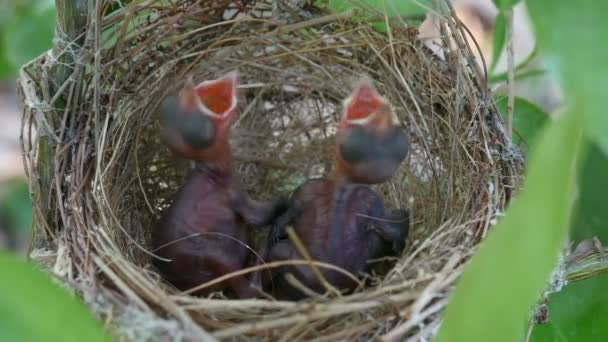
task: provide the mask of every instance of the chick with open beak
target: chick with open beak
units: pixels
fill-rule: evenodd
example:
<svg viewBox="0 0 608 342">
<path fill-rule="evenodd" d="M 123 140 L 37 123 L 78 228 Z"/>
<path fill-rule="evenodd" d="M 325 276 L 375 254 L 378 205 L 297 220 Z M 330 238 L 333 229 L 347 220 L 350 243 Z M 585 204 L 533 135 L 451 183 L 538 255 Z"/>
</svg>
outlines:
<svg viewBox="0 0 608 342">
<path fill-rule="evenodd" d="M 344 109 L 339 130 L 335 153 L 336 163 L 336 176 L 343 176 L 353 183 L 373 184 L 379 183 L 389 180 L 408 153 L 409 143 L 406 133 L 399 127 L 397 119 L 388 102 L 380 96 L 369 81 L 362 81 L 351 95 L 343 102 Z"/>
<path fill-rule="evenodd" d="M 285 208 L 283 201 L 260 203 L 251 199 L 233 174 L 233 159 L 229 142 L 230 127 L 236 117 L 237 107 L 237 73 L 232 72 L 219 79 L 203 82 L 196 86 L 188 82 L 178 97 L 168 97 L 160 108 L 163 142 L 175 153 L 185 158 L 195 161 L 195 168 L 190 173 L 153 232 L 153 245 L 155 254 L 159 257 L 154 259 L 154 264 L 166 280 L 181 290 L 190 289 L 218 277 L 241 269 L 252 263 L 253 232 L 247 226 L 263 227 L 275 219 Z M 236 276 L 202 292 L 231 289 L 241 298 L 254 297 L 257 291 L 246 276 Z"/>
<path fill-rule="evenodd" d="M 401 253 L 409 230 L 409 213 L 405 210 L 385 210 L 381 197 L 367 185 L 387 181 L 407 155 L 408 142 L 406 134 L 397 126 L 393 113 L 386 100 L 382 99 L 369 82 L 361 82 L 345 102 L 335 145 L 336 168 L 328 178 L 308 180 L 294 192 L 290 200 L 289 208 L 274 224 L 263 251 L 267 261 L 278 261 L 304 258 L 287 237 L 286 228 L 292 226 L 301 243 L 314 260 L 335 265 L 356 275 L 369 272 L 371 268 L 370 260 Z M 275 295 L 280 298 L 297 299 L 304 297 L 304 293 L 276 276 L 290 272 L 299 282 L 313 291 L 323 293 L 325 289 L 317 274 L 307 265 L 291 265 L 276 269 L 270 273 L 262 272 L 256 274 L 255 281 L 260 281 L 266 288 L 271 284 L 275 284 Z M 358 284 L 345 274 L 328 269 L 322 269 L 321 274 L 333 286 L 346 292 L 352 291 Z"/>
<path fill-rule="evenodd" d="M 176 154 L 186 159 L 210 161 L 212 159 L 223 158 L 227 162 L 231 162 L 233 158 L 227 157 L 221 152 L 229 151 L 228 141 L 231 124 L 236 116 L 237 108 L 236 88 L 237 82 L 237 72 L 232 72 L 217 80 L 205 81 L 196 86 L 189 79 L 179 96 L 168 96 L 161 105 L 160 112 L 161 124 L 163 128 L 161 133 L 163 142 Z M 231 169 L 231 165 L 225 165 L 225 169 Z"/>
</svg>

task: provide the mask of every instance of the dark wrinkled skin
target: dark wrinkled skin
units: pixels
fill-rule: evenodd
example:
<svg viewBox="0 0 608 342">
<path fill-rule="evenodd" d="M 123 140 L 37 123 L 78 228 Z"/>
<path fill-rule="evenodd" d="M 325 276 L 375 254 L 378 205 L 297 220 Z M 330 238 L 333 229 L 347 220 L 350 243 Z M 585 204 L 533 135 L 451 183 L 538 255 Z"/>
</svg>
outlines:
<svg viewBox="0 0 608 342">
<path fill-rule="evenodd" d="M 367 260 L 398 255 L 403 250 L 409 227 L 409 216 L 406 210 L 394 210 L 386 213 L 381 197 L 368 186 L 358 184 L 340 183 L 330 179 L 318 179 L 308 181 L 296 190 L 290 201 L 290 207 L 276 222 L 272 229 L 266 248 L 266 262 L 296 259 L 303 259 L 286 235 L 285 230 L 290 224 L 313 259 L 338 266 L 356 275 L 370 272 L 372 266 Z M 326 290 L 308 265 L 275 268 L 269 279 L 267 271 L 261 275 L 266 289 L 271 285 L 277 289 L 275 295 L 280 298 L 295 300 L 303 298 L 304 294 L 277 277 L 281 274 L 291 273 L 305 286 L 321 294 Z M 327 281 L 340 290 L 347 292 L 354 290 L 357 285 L 352 279 L 340 273 L 327 269 L 319 268 Z"/>
<path fill-rule="evenodd" d="M 199 164 L 176 195 L 171 206 L 165 213 L 153 235 L 155 254 L 172 261 L 153 260 L 156 266 L 167 280 L 179 289 L 186 290 L 228 273 L 240 270 L 252 262 L 253 252 L 242 244 L 253 248 L 253 235 L 247 224 L 257 227 L 268 225 L 283 209 L 281 203 L 263 204 L 253 201 L 231 176 Z M 209 291 L 231 289 L 241 298 L 249 298 L 256 295 L 256 290 L 245 275 L 230 279 L 212 288 L 206 289 L 205 294 Z"/>
</svg>

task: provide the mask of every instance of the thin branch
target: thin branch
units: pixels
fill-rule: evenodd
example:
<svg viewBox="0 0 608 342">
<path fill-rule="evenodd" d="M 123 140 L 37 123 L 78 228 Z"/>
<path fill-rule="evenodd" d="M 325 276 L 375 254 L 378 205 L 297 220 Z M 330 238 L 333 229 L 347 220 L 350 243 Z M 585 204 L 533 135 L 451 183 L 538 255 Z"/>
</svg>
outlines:
<svg viewBox="0 0 608 342">
<path fill-rule="evenodd" d="M 328 282 L 321 272 L 317 266 L 301 241 L 291 226 L 286 229 L 287 234 L 297 250 L 304 258 L 308 263 L 313 272 L 318 279 L 321 284 L 325 287 L 327 291 L 336 295 L 340 297 L 340 292 Z"/>
<path fill-rule="evenodd" d="M 535 325 L 534 318 L 531 318 L 529 321 L 528 328 L 525 339 L 525 342 L 529 342 L 532 334 L 533 329 Z"/>
</svg>

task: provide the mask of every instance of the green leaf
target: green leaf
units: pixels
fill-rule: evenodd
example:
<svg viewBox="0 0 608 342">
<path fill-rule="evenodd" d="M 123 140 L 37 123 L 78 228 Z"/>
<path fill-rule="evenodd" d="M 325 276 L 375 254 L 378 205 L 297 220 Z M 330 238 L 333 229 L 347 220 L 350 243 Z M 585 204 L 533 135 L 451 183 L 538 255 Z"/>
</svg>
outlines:
<svg viewBox="0 0 608 342">
<path fill-rule="evenodd" d="M 504 342 L 522 341 L 524 324 L 532 307 L 547 284 L 566 234 L 570 210 L 573 203 L 577 153 L 579 149 L 584 113 L 570 111 L 550 124 L 539 138 L 537 147 L 528 163 L 525 186 L 513 201 L 505 216 L 489 234 L 469 263 L 460 279 L 447 308 L 437 341 L 482 341 Z"/>
<path fill-rule="evenodd" d="M 382 13 L 386 13 L 389 18 L 400 17 L 404 18 L 415 17 L 423 15 L 426 13 L 426 8 L 430 7 L 430 0 L 361 0 L 356 2 L 352 2 L 347 0 L 329 0 L 329 8 L 334 12 L 338 13 L 343 12 L 352 8 L 370 8 Z M 371 25 L 374 29 L 380 32 L 387 32 L 387 26 L 383 18 L 381 21 L 375 22 Z"/>
<path fill-rule="evenodd" d="M 534 145 L 536 137 L 550 120 L 549 115 L 539 107 L 523 98 L 516 97 L 514 100 L 513 127 L 517 133 L 522 136 L 527 143 L 530 149 Z M 506 123 L 507 117 L 507 107 L 508 99 L 506 96 L 502 96 L 497 100 L 496 104 Z M 514 133 L 513 138 L 515 144 L 520 144 L 520 139 L 518 135 Z"/>
<path fill-rule="evenodd" d="M 520 73 L 518 72 L 523 70 L 537 57 L 538 53 L 538 45 L 534 49 L 523 62 L 515 67 L 515 73 L 516 71 L 515 80 L 516 80 L 539 75 L 547 73 L 545 70 L 533 70 L 527 71 Z M 490 75 L 488 78 L 488 82 L 493 84 L 507 81 L 508 77 L 508 71 L 506 71 L 496 75 Z"/>
<path fill-rule="evenodd" d="M 490 69 L 490 74 L 494 71 L 503 51 L 506 40 L 506 21 L 505 17 L 504 12 L 500 11 L 497 16 L 495 20 L 493 43 L 493 48 L 492 63 Z"/>
<path fill-rule="evenodd" d="M 514 79 L 516 81 L 522 80 L 534 77 L 546 75 L 547 71 L 542 69 L 538 69 L 536 70 L 532 70 L 519 73 L 516 73 Z M 488 81 L 490 84 L 494 84 L 502 82 L 506 82 L 508 78 L 508 73 L 506 72 L 498 75 L 488 77 Z"/>
<path fill-rule="evenodd" d="M 367 6 L 381 12 L 387 13 L 389 17 L 400 16 L 409 16 L 425 14 L 427 9 L 430 5 L 428 0 L 361 0 L 357 2 L 364 6 Z M 334 12 L 342 12 L 352 8 L 359 8 L 358 4 L 345 0 L 329 0 L 329 8 Z"/>
<path fill-rule="evenodd" d="M 13 67 L 8 60 L 6 53 L 4 38 L 5 37 L 4 33 L 7 20 L 12 17 L 13 13 L 13 8 L 12 4 L 7 1 L 2 1 L 0 4 L 0 79 L 5 79 L 15 74 L 17 69 Z"/>
<path fill-rule="evenodd" d="M 40 55 L 44 52 L 52 47 L 52 43 L 55 18 L 55 8 L 41 5 L 33 10 L 19 15 L 14 16 L 7 22 L 4 32 L 4 49 L 7 59 L 14 67 L 18 68 Z"/>
<path fill-rule="evenodd" d="M 107 337 L 103 333 L 101 328 L 81 303 L 66 293 L 49 279 L 45 274 L 37 270 L 31 265 L 3 252 L 0 252 L 0 303 L 0 341 L 108 341 Z"/>
<path fill-rule="evenodd" d="M 513 7 L 522 0 L 494 0 L 494 2 L 497 8 L 502 11 L 509 9 Z"/>
<path fill-rule="evenodd" d="M 10 64 L 6 56 L 5 51 L 4 49 L 0 48 L 0 80 L 5 79 L 15 74 L 17 70 Z M 1 36 L 0 39 L 0 47 L 3 43 L 2 37 Z M 2 34 L 1 30 L 0 34 Z"/>
<path fill-rule="evenodd" d="M 47 11 L 52 10 L 55 8 L 55 0 L 38 0 L 34 2 L 34 11 L 38 12 L 39 13 Z"/>
<path fill-rule="evenodd" d="M 605 324 L 608 311 L 608 276 L 604 275 L 596 278 L 574 283 L 567 286 L 561 291 L 550 296 L 548 305 L 549 311 L 549 323 L 544 325 L 538 325 L 534 327 L 531 339 L 532 342 L 575 341 L 606 341 L 608 336 L 608 325 Z"/>
<path fill-rule="evenodd" d="M 586 159 L 582 166 L 582 171 L 578 181 L 580 191 L 579 204 L 575 219 L 571 238 L 575 241 L 581 241 L 586 239 L 590 239 L 596 236 L 604 243 L 608 243 L 608 210 L 606 210 L 606 200 L 608 185 L 608 178 L 605 171 L 608 170 L 608 158 L 596 144 L 590 144 Z"/>
<path fill-rule="evenodd" d="M 14 9 L 14 4 L 9 1 L 1 1 L 0 4 L 0 27 L 3 27 L 5 23 L 8 19 L 12 17 Z"/>
<path fill-rule="evenodd" d="M 546 58 L 546 65 L 551 73 L 558 79 L 563 86 L 567 104 L 574 106 L 583 102 L 588 113 L 585 129 L 585 134 L 595 140 L 603 151 L 608 155 L 608 116 L 606 112 L 606 91 L 608 87 L 608 44 L 603 43 L 608 41 L 608 20 L 604 17 L 608 10 L 608 2 L 592 0 L 568 1 L 537 0 L 527 2 L 529 13 L 540 45 Z"/>
</svg>

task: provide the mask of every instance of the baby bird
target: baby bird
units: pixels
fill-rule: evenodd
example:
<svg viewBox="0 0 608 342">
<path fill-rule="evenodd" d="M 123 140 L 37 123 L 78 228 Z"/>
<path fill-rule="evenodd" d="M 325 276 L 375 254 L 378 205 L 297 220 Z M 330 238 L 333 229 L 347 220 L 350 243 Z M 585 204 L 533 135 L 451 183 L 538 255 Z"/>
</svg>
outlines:
<svg viewBox="0 0 608 342">
<path fill-rule="evenodd" d="M 314 260 L 335 265 L 353 274 L 367 273 L 372 269 L 367 260 L 398 254 L 402 251 L 409 228 L 409 216 L 406 210 L 385 210 L 381 197 L 366 184 L 376 184 L 389 180 L 407 155 L 409 143 L 406 133 L 397 125 L 395 116 L 387 101 L 380 96 L 369 81 L 361 81 L 352 94 L 344 102 L 344 107 L 335 145 L 335 168 L 332 174 L 326 178 L 309 180 L 300 186 L 291 197 L 288 210 L 275 222 L 265 248 L 265 258 L 268 262 L 303 258 L 290 240 L 286 239 L 285 228 L 292 226 L 302 244 Z M 325 289 L 309 265 L 294 265 L 275 269 L 269 279 L 259 280 L 269 272 L 256 273 L 256 279 L 268 286 L 270 279 L 279 289 L 277 297 L 295 300 L 304 297 L 303 293 L 277 278 L 279 274 L 291 273 L 299 282 L 315 292 L 323 293 Z M 319 268 L 324 278 L 334 287 L 347 292 L 354 290 L 358 284 L 344 274 L 325 268 Z"/>
<path fill-rule="evenodd" d="M 203 82 L 195 86 L 189 81 L 178 97 L 167 97 L 160 108 L 163 141 L 176 155 L 195 161 L 195 168 L 191 171 L 183 185 L 175 195 L 172 202 L 153 232 L 154 253 L 163 259 L 155 258 L 154 263 L 166 280 L 182 291 L 189 289 L 223 275 L 242 269 L 252 262 L 253 231 L 247 226 L 262 227 L 273 221 L 285 208 L 284 200 L 271 203 L 260 203 L 250 198 L 235 176 L 233 170 L 233 159 L 229 142 L 230 128 L 237 115 L 237 72 L 232 72 L 219 79 Z M 246 276 L 237 276 L 204 290 L 201 294 L 216 290 L 233 290 L 239 298 L 255 297 L 257 291 Z"/>
</svg>

